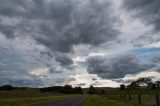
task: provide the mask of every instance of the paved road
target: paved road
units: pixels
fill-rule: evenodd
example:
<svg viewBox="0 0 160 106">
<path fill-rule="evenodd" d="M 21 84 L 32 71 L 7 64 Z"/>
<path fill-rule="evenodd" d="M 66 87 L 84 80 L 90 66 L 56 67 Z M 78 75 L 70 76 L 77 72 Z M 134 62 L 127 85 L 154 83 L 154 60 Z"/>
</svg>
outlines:
<svg viewBox="0 0 160 106">
<path fill-rule="evenodd" d="M 88 95 L 82 95 L 84 96 L 80 96 L 67 99 L 63 100 L 59 100 L 50 102 L 44 103 L 33 105 L 30 106 L 82 106 L 82 105 L 88 97 L 86 96 Z"/>
</svg>

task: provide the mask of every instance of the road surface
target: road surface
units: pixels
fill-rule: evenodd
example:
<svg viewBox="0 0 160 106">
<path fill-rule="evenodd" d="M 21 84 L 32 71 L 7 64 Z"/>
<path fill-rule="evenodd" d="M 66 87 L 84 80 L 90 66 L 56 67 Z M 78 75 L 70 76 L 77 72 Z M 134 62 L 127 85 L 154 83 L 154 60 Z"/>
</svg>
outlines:
<svg viewBox="0 0 160 106">
<path fill-rule="evenodd" d="M 82 105 L 88 97 L 86 96 L 88 95 L 84 95 L 82 96 L 81 96 L 70 98 L 63 100 L 52 101 L 50 102 L 44 103 L 33 105 L 30 106 L 82 106 Z"/>
</svg>

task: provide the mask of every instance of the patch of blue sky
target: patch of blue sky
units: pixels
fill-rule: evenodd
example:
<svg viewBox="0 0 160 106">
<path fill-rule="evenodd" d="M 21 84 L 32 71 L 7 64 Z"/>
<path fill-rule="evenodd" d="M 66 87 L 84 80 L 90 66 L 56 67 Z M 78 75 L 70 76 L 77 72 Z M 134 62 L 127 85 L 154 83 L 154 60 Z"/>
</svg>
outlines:
<svg viewBox="0 0 160 106">
<path fill-rule="evenodd" d="M 136 48 L 138 49 L 134 49 L 130 51 L 136 54 L 136 55 L 142 62 L 147 63 L 148 63 L 151 58 L 155 55 L 160 54 L 160 48 Z"/>
</svg>

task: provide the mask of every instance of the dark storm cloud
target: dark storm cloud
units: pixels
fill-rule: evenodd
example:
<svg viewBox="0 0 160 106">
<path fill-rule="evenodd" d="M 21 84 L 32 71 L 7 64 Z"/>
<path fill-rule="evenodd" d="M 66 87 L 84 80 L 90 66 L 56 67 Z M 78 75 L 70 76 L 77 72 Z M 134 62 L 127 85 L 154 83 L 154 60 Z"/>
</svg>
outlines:
<svg viewBox="0 0 160 106">
<path fill-rule="evenodd" d="M 156 0 L 133 0 L 135 1 L 131 0 L 125 0 L 124 3 L 125 6 L 129 9 L 143 8 L 145 6 L 154 2 Z"/>
<path fill-rule="evenodd" d="M 113 11 L 112 6 L 108 1 L 88 0 L 83 1 L 79 0 L 0 0 L 0 34 L 6 36 L 8 45 L 12 45 L 13 44 L 15 51 L 9 54 L 3 53 L 5 52 L 0 52 L 0 59 L 5 61 L 0 61 L 0 70 L 2 73 L 0 74 L 0 80 L 1 84 L 8 82 L 19 85 L 28 85 L 39 86 L 45 83 L 40 81 L 43 80 L 49 76 L 55 74 L 62 74 L 61 78 L 67 76 L 63 74 L 64 71 L 69 70 L 73 70 L 76 68 L 73 64 L 72 56 L 68 53 L 73 53 L 72 47 L 76 45 L 88 45 L 92 47 L 100 45 L 109 41 L 112 41 L 116 39 L 119 33 L 119 31 L 115 28 L 115 24 L 120 21 L 113 15 Z M 39 75 L 37 68 L 42 68 L 42 71 L 46 71 L 47 75 Z M 58 79 L 55 78 L 55 83 L 64 83 L 66 78 Z M 67 73 L 66 71 L 68 77 L 70 73 L 74 74 L 77 72 L 73 72 Z M 69 82 L 73 80 L 67 79 Z M 1 76 L 6 76 L 2 78 Z M 45 77 L 44 79 L 41 77 Z"/>
<path fill-rule="evenodd" d="M 64 70 L 57 69 L 53 67 L 51 67 L 50 69 L 49 67 L 49 72 L 52 74 L 59 73 L 63 73 Z"/>
<path fill-rule="evenodd" d="M 14 18 L 18 20 L 15 25 L 5 25 L 0 23 L 0 27 L 1 26 L 6 28 L 1 29 L 0 32 L 4 33 L 4 35 L 10 38 L 14 36 L 18 37 L 25 36 L 31 36 L 39 43 L 44 45 L 53 51 L 68 52 L 71 50 L 73 45 L 83 44 L 87 44 L 95 46 L 115 39 L 119 33 L 114 27 L 114 23 L 119 20 L 111 14 L 112 10 L 109 2 L 103 2 L 101 3 L 95 0 L 80 1 L 76 0 L 55 0 L 51 1 L 41 0 L 30 0 L 26 1 L 16 0 L 0 0 L 1 4 L 0 5 L 0 19 L 2 20 L 7 17 L 9 21 Z"/>
<path fill-rule="evenodd" d="M 7 38 L 14 38 L 14 30 L 13 32 L 14 27 L 10 26 L 0 25 L 0 32 L 4 34 Z"/>
<path fill-rule="evenodd" d="M 160 62 L 160 58 L 159 53 L 158 55 L 154 55 L 151 59 L 150 61 L 154 63 L 159 63 Z"/>
<path fill-rule="evenodd" d="M 145 64 L 138 59 L 134 54 L 130 54 L 126 55 L 109 58 L 101 57 L 93 57 L 89 59 L 88 60 L 89 65 L 88 66 L 88 72 L 91 74 L 96 74 L 102 78 L 106 79 L 123 78 L 125 75 L 130 74 L 134 74 L 144 71 L 148 70 L 154 67 L 156 65 L 150 64 Z"/>
<path fill-rule="evenodd" d="M 65 66 L 73 64 L 73 60 L 69 57 L 67 55 L 61 54 L 57 54 L 56 57 L 56 61 L 60 62 L 62 66 Z"/>
<path fill-rule="evenodd" d="M 160 1 L 158 0 L 124 0 L 123 6 L 127 9 L 126 10 L 130 11 L 130 10 L 135 12 L 136 14 L 135 13 L 136 17 L 137 17 L 141 18 L 145 23 L 149 24 L 154 25 L 156 31 L 159 31 L 160 29 Z"/>
<path fill-rule="evenodd" d="M 151 64 L 156 64 L 156 69 L 154 69 L 158 72 L 160 72 L 160 66 L 159 68 L 160 62 L 160 54 L 156 54 L 158 55 L 151 56 L 153 57 L 149 60 L 153 63 Z"/>
</svg>

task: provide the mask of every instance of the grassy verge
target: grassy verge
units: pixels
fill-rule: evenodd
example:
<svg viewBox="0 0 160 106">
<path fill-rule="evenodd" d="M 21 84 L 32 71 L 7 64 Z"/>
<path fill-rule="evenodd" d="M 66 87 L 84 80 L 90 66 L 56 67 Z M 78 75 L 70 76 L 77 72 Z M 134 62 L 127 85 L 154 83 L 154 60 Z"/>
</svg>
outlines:
<svg viewBox="0 0 160 106">
<path fill-rule="evenodd" d="M 49 101 L 57 100 L 69 98 L 73 97 L 73 95 L 69 95 L 61 96 L 63 95 L 59 96 L 55 96 L 41 97 L 32 97 L 28 98 L 30 97 L 24 98 L 14 98 L 10 99 L 12 98 L 8 99 L 0 99 L 0 106 L 25 106 L 33 104 L 46 102 Z"/>
<path fill-rule="evenodd" d="M 138 103 L 138 95 L 134 94 L 132 94 L 131 97 L 131 101 L 129 101 L 129 98 L 127 94 L 126 97 L 124 97 L 121 95 L 122 96 L 118 95 L 107 95 L 106 97 L 110 99 L 122 102 L 129 104 L 129 106 L 155 106 L 156 105 L 156 101 L 155 94 L 141 94 L 141 104 Z"/>
<path fill-rule="evenodd" d="M 129 106 L 126 104 L 122 103 L 115 100 L 113 100 L 102 97 L 94 95 L 90 95 L 92 96 L 89 96 L 88 100 L 85 102 L 83 106 Z"/>
</svg>

